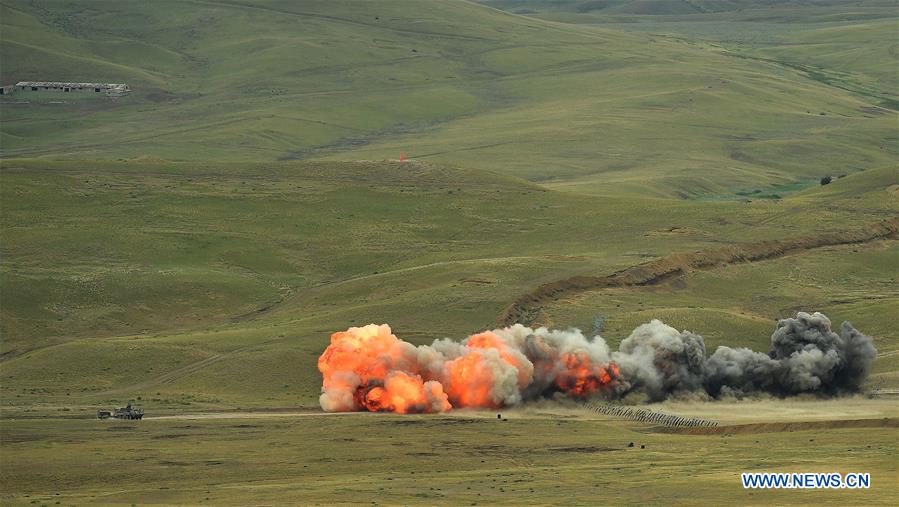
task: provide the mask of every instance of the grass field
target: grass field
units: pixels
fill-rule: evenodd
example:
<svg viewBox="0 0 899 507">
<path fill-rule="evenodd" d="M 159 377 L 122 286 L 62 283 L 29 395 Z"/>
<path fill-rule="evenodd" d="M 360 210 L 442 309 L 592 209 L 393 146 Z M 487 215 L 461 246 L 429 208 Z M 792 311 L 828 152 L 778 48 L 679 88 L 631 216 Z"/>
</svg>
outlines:
<svg viewBox="0 0 899 507">
<path fill-rule="evenodd" d="M 7 457 L 19 465 L 3 475 L 2 481 L 6 502 L 27 504 L 146 503 L 232 504 L 293 503 L 330 505 L 336 503 L 462 505 L 555 503 L 593 504 L 597 502 L 693 504 L 698 497 L 708 502 L 803 504 L 895 504 L 895 426 L 836 427 L 826 432 L 780 425 L 709 435 L 669 434 L 638 423 L 619 421 L 573 409 L 539 408 L 505 411 L 501 422 L 492 414 L 458 414 L 450 416 L 394 416 L 377 414 L 254 416 L 207 419 L 194 418 L 147 420 L 137 424 L 75 420 L 0 421 Z M 740 471 L 820 471 L 824 461 L 827 469 L 844 473 L 863 470 L 873 474 L 870 490 L 745 491 L 740 484 Z M 740 422 L 762 407 L 742 404 L 716 407 L 733 422 Z M 867 406 L 874 414 L 896 416 L 895 404 L 873 406 L 855 401 L 854 407 Z M 775 417 L 785 412 L 785 406 L 767 403 Z M 805 409 L 821 414 L 821 403 L 813 402 Z"/>
<path fill-rule="evenodd" d="M 501 175 L 415 163 L 306 163 L 218 166 L 164 164 L 7 161 L 3 163 L 4 288 L 20 296 L 4 304 L 3 395 L 15 406 L 95 403 L 124 393 L 164 403 L 194 402 L 223 406 L 315 406 L 320 379 L 314 365 L 331 332 L 355 324 L 389 322 L 401 337 L 420 344 L 445 336 L 462 336 L 494 325 L 507 302 L 539 283 L 577 274 L 601 274 L 669 253 L 809 232 L 809 228 L 837 230 L 876 222 L 896 212 L 888 190 L 896 182 L 893 170 L 870 170 L 780 201 L 695 201 L 607 199 L 549 190 Z M 860 247 L 840 247 L 788 258 L 702 274 L 701 290 L 692 290 L 690 277 L 674 288 L 628 289 L 616 299 L 590 299 L 548 310 L 556 326 L 584 326 L 597 314 L 611 315 L 615 339 L 641 320 L 663 315 L 702 334 L 763 345 L 774 320 L 801 309 L 833 309 L 877 333 L 878 343 L 891 351 L 899 340 L 889 321 L 898 296 L 893 288 L 895 248 L 877 243 Z M 730 335 L 731 325 L 743 330 L 749 314 L 753 336 Z M 240 378 L 221 378 L 228 372 L 242 371 Z M 830 203 L 826 210 L 818 210 L 823 197 Z M 783 287 L 779 298 L 769 287 Z M 57 213 L 46 213 L 50 201 Z M 637 212 L 650 205 L 654 213 Z"/>
<path fill-rule="evenodd" d="M 378 504 L 669 503 L 896 504 L 898 389 L 899 248 L 894 238 L 800 251 L 778 258 L 686 272 L 660 284 L 584 291 L 540 307 L 547 323 L 590 330 L 601 315 L 604 337 L 615 346 L 635 326 L 656 317 L 704 336 L 711 348 L 723 344 L 766 350 L 776 319 L 818 309 L 873 336 L 879 353 L 866 389 L 879 395 L 837 399 L 673 400 L 652 408 L 719 420 L 725 433 L 679 434 L 591 413 L 561 401 L 504 409 L 505 423 L 493 413 L 461 412 L 440 416 L 322 415 L 318 403 L 322 378 L 315 366 L 333 331 L 387 321 L 398 336 L 417 345 L 495 327 L 508 304 L 542 284 L 581 275 L 602 276 L 674 253 L 853 230 L 893 218 L 899 213 L 895 3 L 711 1 L 303 1 L 60 2 L 38 0 L 0 2 L 0 85 L 29 79 L 126 82 L 134 91 L 124 98 L 68 97 L 29 92 L 0 97 L 0 502 L 14 504 Z M 750 492 L 739 486 L 740 471 L 872 472 L 871 491 Z M 131 400 L 147 410 L 147 419 L 132 423 L 95 420 L 96 412 Z"/>
</svg>

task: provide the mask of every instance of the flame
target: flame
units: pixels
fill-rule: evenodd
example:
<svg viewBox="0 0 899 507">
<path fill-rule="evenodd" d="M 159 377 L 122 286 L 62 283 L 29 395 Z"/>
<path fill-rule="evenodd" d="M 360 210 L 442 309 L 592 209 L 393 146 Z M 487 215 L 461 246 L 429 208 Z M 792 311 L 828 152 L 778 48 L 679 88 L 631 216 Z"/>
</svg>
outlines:
<svg viewBox="0 0 899 507">
<path fill-rule="evenodd" d="M 417 375 L 413 376 L 403 372 L 392 372 L 387 377 L 383 386 L 374 386 L 367 389 L 359 389 L 362 394 L 359 402 L 365 409 L 374 412 L 418 413 L 447 411 L 452 408 L 440 384 L 433 381 L 425 382 Z"/>
<path fill-rule="evenodd" d="M 449 362 L 447 366 L 448 378 L 448 395 L 454 406 L 468 407 L 497 408 L 501 404 L 491 396 L 492 387 L 494 382 L 494 372 L 488 359 L 486 359 L 487 351 L 477 349 L 473 349 L 469 354 Z"/>
<path fill-rule="evenodd" d="M 514 349 L 499 336 L 492 332 L 487 331 L 470 336 L 465 343 L 469 348 L 490 349 L 498 349 L 501 359 L 516 369 L 518 374 L 518 383 L 519 389 L 523 389 L 532 382 L 533 364 L 519 351 Z"/>
<path fill-rule="evenodd" d="M 576 397 L 583 398 L 591 395 L 603 388 L 610 385 L 619 378 L 620 373 L 616 364 L 612 361 L 607 365 L 594 364 L 588 355 L 582 352 L 565 353 L 561 356 L 563 369 L 556 378 L 556 385 L 559 389 Z"/>
<path fill-rule="evenodd" d="M 415 348 L 393 335 L 388 325 L 371 325 L 332 334 L 331 343 L 318 360 L 318 367 L 323 376 L 323 391 L 338 395 L 321 399 L 323 408 L 330 411 L 350 411 L 364 408 L 373 411 L 394 411 L 406 413 L 414 408 L 431 406 L 427 394 L 440 397 L 442 389 L 437 393 L 431 386 L 427 390 L 418 372 L 417 364 L 409 358 L 408 350 Z M 444 404 L 436 403 L 441 409 Z"/>
<path fill-rule="evenodd" d="M 576 397 L 589 396 L 614 383 L 620 375 L 615 363 L 599 364 L 584 350 L 557 355 L 549 344 L 541 342 L 540 353 L 553 352 L 552 357 L 558 358 L 548 364 L 546 359 L 529 358 L 513 339 L 490 331 L 475 334 L 460 343 L 445 342 L 442 346 L 415 346 L 396 337 L 388 325 L 371 324 L 332 334 L 330 344 L 318 359 L 318 367 L 323 376 L 321 404 L 325 411 L 360 411 L 410 413 L 431 413 L 448 411 L 455 407 L 495 408 L 520 402 L 534 380 L 536 360 L 540 365 L 540 375 L 555 374 L 555 389 Z"/>
</svg>

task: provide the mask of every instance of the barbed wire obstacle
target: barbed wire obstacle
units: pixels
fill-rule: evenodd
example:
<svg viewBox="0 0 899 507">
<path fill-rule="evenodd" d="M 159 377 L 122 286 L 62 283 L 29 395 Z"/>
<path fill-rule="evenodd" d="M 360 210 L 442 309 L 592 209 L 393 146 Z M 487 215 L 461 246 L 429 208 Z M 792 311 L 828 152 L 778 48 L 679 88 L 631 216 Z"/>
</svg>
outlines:
<svg viewBox="0 0 899 507">
<path fill-rule="evenodd" d="M 687 417 L 639 408 L 635 408 L 611 403 L 587 402 L 582 406 L 587 410 L 597 413 L 614 416 L 641 422 L 652 423 L 672 427 L 718 427 L 718 421 L 692 417 Z"/>
</svg>

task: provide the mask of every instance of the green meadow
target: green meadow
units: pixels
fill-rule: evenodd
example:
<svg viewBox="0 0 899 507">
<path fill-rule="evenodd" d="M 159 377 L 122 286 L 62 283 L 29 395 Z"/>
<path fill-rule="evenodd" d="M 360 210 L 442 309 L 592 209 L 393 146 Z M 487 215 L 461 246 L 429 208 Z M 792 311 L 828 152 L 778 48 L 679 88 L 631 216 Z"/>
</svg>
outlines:
<svg viewBox="0 0 899 507">
<path fill-rule="evenodd" d="M 0 421 L 6 455 L 18 464 L 0 479 L 9 502 L 23 505 L 142 504 L 230 504 L 505 505 L 566 503 L 592 505 L 600 501 L 618 504 L 695 504 L 698 497 L 710 502 L 750 504 L 773 502 L 788 505 L 893 504 L 896 500 L 895 427 L 841 428 L 824 433 L 807 429 L 702 435 L 660 433 L 649 427 L 555 409 L 505 412 L 501 422 L 491 414 L 459 416 L 396 416 L 380 414 L 320 415 L 218 419 L 162 419 L 132 423 L 74 420 Z M 828 469 L 845 473 L 862 470 L 872 474 L 870 490 L 783 491 L 743 490 L 740 471 L 817 472 L 825 460 Z"/>
<path fill-rule="evenodd" d="M 662 410 L 714 418 L 726 426 L 765 424 L 716 434 L 684 434 L 593 414 L 561 402 L 494 413 L 462 412 L 445 416 L 323 415 L 317 403 L 322 379 L 315 364 L 333 332 L 357 325 L 388 322 L 399 337 L 418 345 L 494 327 L 510 301 L 542 284 L 579 275 L 604 275 L 670 254 L 857 229 L 896 217 L 899 206 L 896 2 L 635 1 L 250 1 L 68 2 L 33 0 L 0 3 L 0 84 L 37 80 L 128 83 L 133 92 L 117 98 L 23 91 L 0 97 L 0 502 L 15 504 L 514 504 L 675 503 L 894 504 L 897 448 L 895 396 L 899 389 L 899 251 L 895 238 L 801 251 L 773 259 L 687 272 L 657 285 L 585 291 L 552 301 L 540 308 L 548 324 L 592 330 L 601 316 L 603 336 L 614 346 L 636 326 L 655 318 L 705 336 L 707 344 L 767 348 L 776 320 L 802 311 L 821 311 L 874 337 L 879 354 L 864 394 L 847 400 L 675 402 Z M 871 491 L 746 491 L 739 484 L 740 471 L 869 471 L 875 476 Z M 96 421 L 95 413 L 131 401 L 147 410 L 141 422 Z"/>
</svg>

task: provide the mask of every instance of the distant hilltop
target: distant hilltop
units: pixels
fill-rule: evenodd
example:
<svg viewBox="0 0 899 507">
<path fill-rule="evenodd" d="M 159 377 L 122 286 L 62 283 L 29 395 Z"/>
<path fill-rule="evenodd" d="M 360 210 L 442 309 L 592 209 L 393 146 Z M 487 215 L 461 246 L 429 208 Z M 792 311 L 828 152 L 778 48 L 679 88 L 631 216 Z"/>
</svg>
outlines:
<svg viewBox="0 0 899 507">
<path fill-rule="evenodd" d="M 35 92 L 39 91 L 56 92 L 84 92 L 103 93 L 107 96 L 122 96 L 132 91 L 127 84 L 121 83 L 98 83 L 76 82 L 54 82 L 32 81 L 20 81 L 14 85 L 4 86 L 0 87 L 0 95 L 9 95 L 17 91 L 24 91 Z"/>
</svg>

